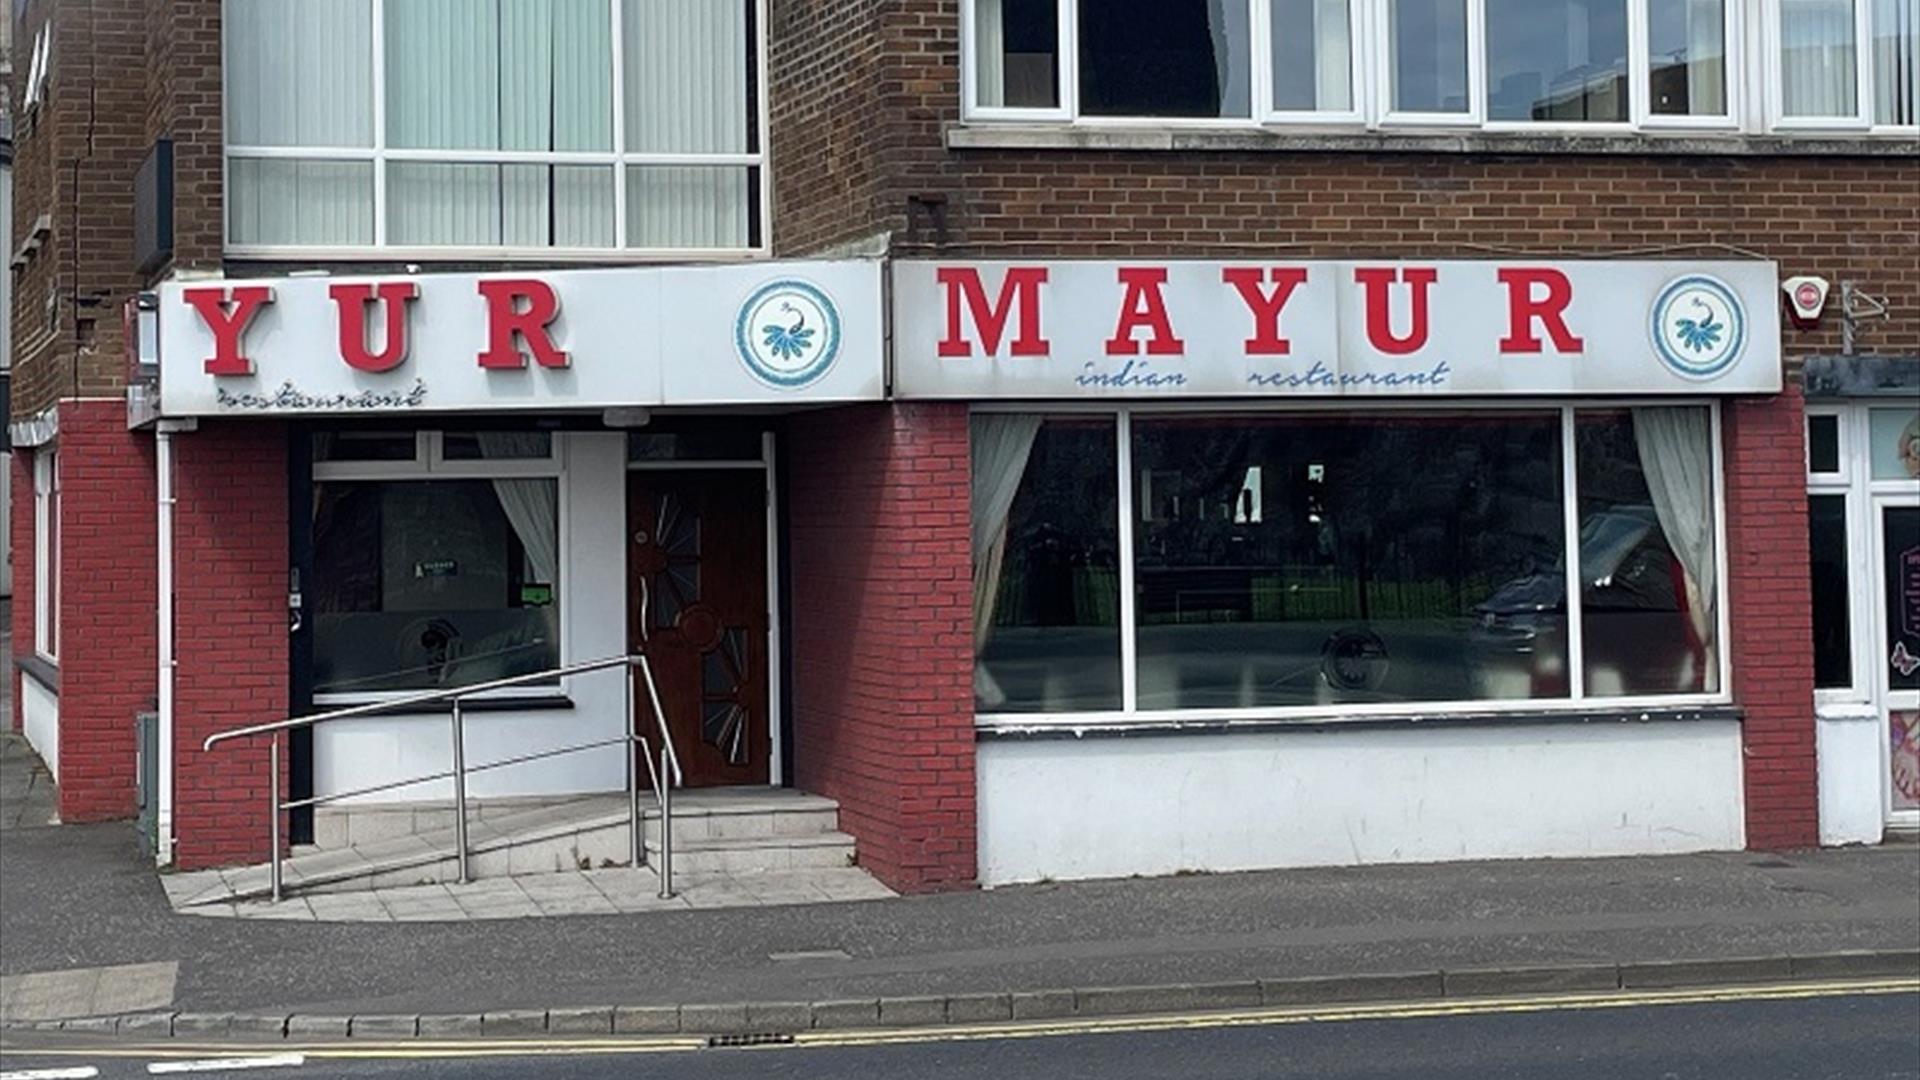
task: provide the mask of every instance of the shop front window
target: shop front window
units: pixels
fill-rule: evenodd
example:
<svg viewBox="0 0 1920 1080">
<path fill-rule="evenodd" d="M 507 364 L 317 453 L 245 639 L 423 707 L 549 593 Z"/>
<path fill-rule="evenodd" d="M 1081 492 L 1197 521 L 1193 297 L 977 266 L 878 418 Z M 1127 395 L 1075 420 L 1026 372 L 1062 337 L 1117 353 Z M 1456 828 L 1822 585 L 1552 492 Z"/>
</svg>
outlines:
<svg viewBox="0 0 1920 1080">
<path fill-rule="evenodd" d="M 1121 706 L 1121 667 L 1116 493 L 1111 472 L 1117 445 L 1112 417 L 1042 417 L 1016 414 L 983 414 L 973 417 L 974 598 L 976 706 L 982 712 L 1107 711 Z"/>
<path fill-rule="evenodd" d="M 552 669 L 561 665 L 559 479 L 551 432 L 482 431 L 478 432 L 315 432 L 311 564 L 305 590 L 312 621 L 314 692 L 325 696 L 423 690 L 466 685 Z M 398 460 L 399 441 L 414 442 L 414 455 Z"/>
<path fill-rule="evenodd" d="M 1134 424 L 1135 583 L 1140 709 L 1172 709 L 1565 696 L 1565 606 L 1556 606 L 1564 541 L 1557 415 L 1415 416 L 1136 417 Z"/>
<path fill-rule="evenodd" d="M 1702 405 L 1615 410 L 1537 409 L 1209 414 L 1152 410 L 1061 417 L 990 413 L 973 418 L 976 701 L 979 714 L 1373 710 L 1414 703 L 1486 707 L 1702 697 L 1722 692 L 1713 412 Z"/>
</svg>

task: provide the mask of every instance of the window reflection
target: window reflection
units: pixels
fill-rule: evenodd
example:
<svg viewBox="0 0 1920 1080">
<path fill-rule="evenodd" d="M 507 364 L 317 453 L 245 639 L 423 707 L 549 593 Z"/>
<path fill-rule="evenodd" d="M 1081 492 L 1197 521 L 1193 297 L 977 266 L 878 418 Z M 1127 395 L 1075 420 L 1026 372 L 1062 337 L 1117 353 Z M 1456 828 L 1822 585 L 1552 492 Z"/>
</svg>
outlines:
<svg viewBox="0 0 1920 1080">
<path fill-rule="evenodd" d="M 1567 693 L 1560 443 L 1557 414 L 1513 413 L 1483 417 L 1417 414 L 1377 416 L 1136 417 L 1133 423 L 1138 699 L 1140 709 L 1314 705 L 1336 703 L 1555 697 Z"/>
</svg>

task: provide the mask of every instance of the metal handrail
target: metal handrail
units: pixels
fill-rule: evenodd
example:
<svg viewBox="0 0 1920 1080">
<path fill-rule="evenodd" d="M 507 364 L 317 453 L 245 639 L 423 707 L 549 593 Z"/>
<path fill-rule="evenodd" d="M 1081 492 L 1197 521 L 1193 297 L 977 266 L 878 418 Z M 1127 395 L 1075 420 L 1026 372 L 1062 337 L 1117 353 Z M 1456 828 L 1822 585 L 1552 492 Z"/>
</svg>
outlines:
<svg viewBox="0 0 1920 1080">
<path fill-rule="evenodd" d="M 622 743 L 638 747 L 647 755 L 645 764 L 661 815 L 660 897 L 672 897 L 671 844 L 671 787 L 685 779 L 648 658 L 643 651 L 473 684 L 425 692 L 215 733 L 202 742 L 204 753 L 226 741 L 269 735 L 270 861 L 271 898 L 278 903 L 283 893 L 280 815 L 286 811 L 448 778 L 455 781 L 455 826 L 459 882 L 469 881 L 466 777 L 470 773 Z M 624 737 L 553 749 L 468 767 L 465 758 L 463 699 L 480 693 L 617 667 L 638 668 L 652 705 L 661 743 L 659 767 L 655 768 L 651 748 L 636 726 L 633 678 L 625 683 L 626 731 Z M 280 799 L 280 733 L 336 720 L 389 713 L 447 701 L 451 711 L 453 768 L 352 791 L 286 802 Z M 639 770 L 629 752 L 627 764 L 630 854 L 633 867 L 644 865 L 644 842 L 639 796 Z"/>
</svg>

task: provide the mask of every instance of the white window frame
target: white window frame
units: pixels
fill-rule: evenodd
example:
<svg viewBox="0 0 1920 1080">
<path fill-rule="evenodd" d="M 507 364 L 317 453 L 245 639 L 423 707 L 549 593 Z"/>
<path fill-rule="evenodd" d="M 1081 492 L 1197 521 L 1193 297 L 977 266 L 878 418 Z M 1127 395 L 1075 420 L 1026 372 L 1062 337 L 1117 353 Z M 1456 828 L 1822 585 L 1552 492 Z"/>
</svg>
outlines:
<svg viewBox="0 0 1920 1080">
<path fill-rule="evenodd" d="M 1859 589 L 1870 589 L 1876 570 L 1872 564 L 1868 528 L 1871 510 L 1861 467 L 1870 451 L 1864 411 L 1847 405 L 1823 404 L 1806 406 L 1807 423 L 1815 416 L 1834 416 L 1838 425 L 1839 472 L 1814 474 L 1810 461 L 1810 437 L 1807 479 L 1808 495 L 1843 496 L 1848 545 L 1849 685 L 1814 689 L 1816 707 L 1832 705 L 1864 705 L 1872 701 L 1872 649 L 1866 645 L 1874 631 L 1871 604 L 1862 602 Z"/>
<path fill-rule="evenodd" d="M 371 6 L 371 75 L 372 145 L 365 147 L 326 147 L 235 145 L 223 126 L 222 191 L 231 191 L 230 165 L 235 159 L 370 162 L 372 167 L 373 242 L 369 245 L 235 244 L 231 237 L 231 216 L 223 206 L 221 229 L 224 251 L 233 258 L 410 258 L 427 260 L 492 259 L 580 262 L 667 259 L 683 261 L 734 261 L 768 257 L 771 250 L 771 178 L 769 174 L 768 41 L 770 0 L 753 0 L 755 16 L 754 66 L 756 152 L 699 154 L 628 152 L 625 145 L 624 5 L 649 0 L 607 0 L 611 25 L 611 150 L 575 152 L 411 149 L 386 147 L 386 126 L 384 33 L 386 0 L 366 0 Z M 387 165 L 392 162 L 421 162 L 437 164 L 524 164 L 600 166 L 613 170 L 613 244 L 606 247 L 545 247 L 462 245 L 388 245 L 387 240 Z M 656 248 L 627 246 L 627 167 L 632 166 L 684 166 L 747 167 L 757 177 L 758 244 L 736 248 Z M 224 62 L 222 68 L 222 99 L 231 94 Z"/>
<path fill-rule="evenodd" d="M 1785 112 L 1783 73 L 1781 54 L 1783 43 L 1781 0 L 1763 0 L 1765 8 L 1762 69 L 1767 97 L 1767 122 L 1770 129 L 1782 132 L 1867 132 L 1871 130 L 1872 89 L 1868 0 L 1852 0 L 1856 56 L 1855 73 L 1856 112 L 1852 117 L 1792 116 Z"/>
<path fill-rule="evenodd" d="M 1186 723 L 1359 722 L 1386 716 L 1580 713 L 1596 710 L 1710 707 L 1732 705 L 1732 648 L 1722 412 L 1719 400 L 1685 398 L 1668 400 L 1596 399 L 1573 402 L 1557 399 L 1405 401 L 1292 403 L 1284 405 L 1220 402 L 1113 405 L 1069 402 L 975 403 L 972 412 L 1013 412 L 1046 415 L 1083 414 L 1114 416 L 1116 433 L 1118 606 L 1122 693 L 1120 709 L 1071 712 L 977 712 L 976 727 L 1009 730 L 1066 727 L 1122 728 Z M 1139 709 L 1133 552 L 1132 418 L 1176 414 L 1388 413 L 1407 410 L 1488 413 L 1506 411 L 1557 413 L 1560 422 L 1567 589 L 1569 689 L 1565 697 L 1178 709 Z M 1651 404 L 1708 408 L 1718 588 L 1715 633 L 1716 691 L 1702 693 L 1588 697 L 1584 684 L 1581 570 L 1578 557 L 1580 520 L 1574 421 L 1577 412 L 1616 410 Z"/>
<path fill-rule="evenodd" d="M 60 617 L 58 597 L 62 564 L 61 540 L 64 530 L 59 528 L 60 488 L 57 451 L 50 446 L 33 453 L 34 481 L 34 654 L 48 662 L 57 664 L 60 638 Z"/>
<path fill-rule="evenodd" d="M 978 101 L 974 0 L 962 0 L 959 15 L 963 123 L 986 125 L 1046 124 L 1096 130 L 1318 130 L 1356 132 L 1463 130 L 1500 134 L 1611 136 L 1715 133 L 1910 138 L 1920 133 L 1920 124 L 1891 125 L 1873 116 L 1872 0 L 1851 0 L 1855 11 L 1857 115 L 1847 118 L 1783 116 L 1780 52 L 1780 0 L 1723 0 L 1726 110 L 1716 114 L 1656 114 L 1651 107 L 1648 0 L 1628 0 L 1628 119 L 1624 122 L 1488 121 L 1487 116 L 1486 0 L 1465 0 L 1468 8 L 1468 77 L 1470 109 L 1456 113 L 1403 112 L 1392 109 L 1389 29 L 1392 0 L 1352 0 L 1349 11 L 1353 24 L 1351 68 L 1354 108 L 1342 111 L 1275 110 L 1272 106 L 1272 0 L 1249 0 L 1252 118 L 1107 117 L 1081 115 L 1078 91 L 1077 5 L 1088 0 L 1058 0 L 1058 108 L 982 107 Z"/>
<path fill-rule="evenodd" d="M 410 460 L 364 461 L 313 461 L 311 482 L 376 482 L 446 480 L 487 480 L 507 477 L 552 479 L 556 485 L 556 540 L 559 552 L 559 581 L 555 583 L 555 596 L 562 612 L 557 666 L 573 664 L 572 639 L 565 622 L 572 598 L 568 593 L 576 576 L 571 555 L 569 520 L 570 495 L 566 481 L 565 432 L 552 431 L 551 451 L 548 457 L 513 459 L 449 460 L 444 457 L 444 431 L 436 429 L 415 431 L 415 456 Z M 343 706 L 417 696 L 419 689 L 314 693 L 315 705 Z M 567 684 L 562 682 L 510 687 L 474 694 L 472 699 L 507 700 L 548 698 Z"/>
</svg>

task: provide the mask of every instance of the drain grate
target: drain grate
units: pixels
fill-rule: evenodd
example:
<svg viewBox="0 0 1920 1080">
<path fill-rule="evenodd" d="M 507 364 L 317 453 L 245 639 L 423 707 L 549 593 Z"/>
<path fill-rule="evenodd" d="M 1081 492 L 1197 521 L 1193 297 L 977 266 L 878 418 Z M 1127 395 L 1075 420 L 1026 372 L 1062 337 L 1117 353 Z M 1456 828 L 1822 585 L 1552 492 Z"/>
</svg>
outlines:
<svg viewBox="0 0 1920 1080">
<path fill-rule="evenodd" d="M 707 1044 L 709 1048 L 734 1048 L 773 1045 L 794 1044 L 795 1036 L 790 1033 L 766 1032 L 709 1036 Z"/>
</svg>

